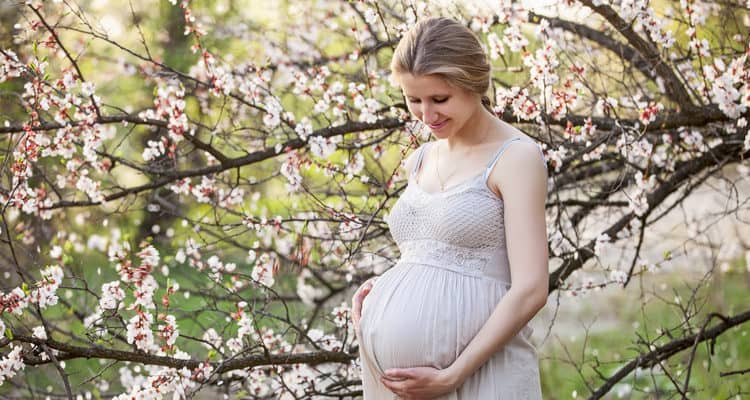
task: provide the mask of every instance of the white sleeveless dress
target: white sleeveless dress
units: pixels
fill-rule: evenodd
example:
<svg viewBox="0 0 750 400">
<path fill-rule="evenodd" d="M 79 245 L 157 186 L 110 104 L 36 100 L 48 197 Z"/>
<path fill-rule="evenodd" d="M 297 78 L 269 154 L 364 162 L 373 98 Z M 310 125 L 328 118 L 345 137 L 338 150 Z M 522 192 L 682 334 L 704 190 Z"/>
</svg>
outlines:
<svg viewBox="0 0 750 400">
<path fill-rule="evenodd" d="M 490 172 L 505 149 L 515 141 L 528 139 L 517 137 L 505 141 L 482 173 L 443 192 L 431 193 L 421 189 L 415 181 L 425 150 L 431 143 L 423 144 L 417 151 L 417 160 L 406 188 L 385 219 L 402 255 L 396 265 L 380 276 L 363 302 L 361 322 L 360 355 L 362 369 L 364 400 L 399 399 L 382 384 L 380 378 L 388 368 L 430 366 L 442 369 L 450 366 L 485 323 L 511 284 L 505 237 L 502 200 L 488 188 L 486 183 Z M 445 400 L 512 400 L 541 399 L 537 352 L 529 339 L 533 330 L 527 325 L 455 391 L 439 398 Z"/>
</svg>

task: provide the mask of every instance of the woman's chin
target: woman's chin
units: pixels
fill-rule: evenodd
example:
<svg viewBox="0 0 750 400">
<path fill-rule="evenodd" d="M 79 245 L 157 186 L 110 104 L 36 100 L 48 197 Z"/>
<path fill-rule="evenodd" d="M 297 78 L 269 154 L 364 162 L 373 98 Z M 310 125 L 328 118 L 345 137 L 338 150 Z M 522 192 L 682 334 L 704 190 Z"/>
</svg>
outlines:
<svg viewBox="0 0 750 400">
<path fill-rule="evenodd" d="M 432 135 L 439 139 L 445 139 L 451 136 L 450 132 L 444 129 L 440 129 L 442 130 L 431 130 Z"/>
</svg>

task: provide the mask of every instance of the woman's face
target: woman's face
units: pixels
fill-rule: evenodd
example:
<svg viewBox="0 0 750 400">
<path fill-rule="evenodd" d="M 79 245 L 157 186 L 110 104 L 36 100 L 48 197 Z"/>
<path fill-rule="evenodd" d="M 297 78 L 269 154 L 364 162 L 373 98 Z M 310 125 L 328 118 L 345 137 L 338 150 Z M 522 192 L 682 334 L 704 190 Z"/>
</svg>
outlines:
<svg viewBox="0 0 750 400">
<path fill-rule="evenodd" d="M 480 96 L 473 92 L 450 85 L 446 80 L 437 75 L 413 75 L 406 72 L 397 76 L 407 102 L 407 106 L 412 114 L 430 128 L 433 134 L 440 139 L 461 135 L 468 122 L 472 120 L 482 108 Z"/>
</svg>

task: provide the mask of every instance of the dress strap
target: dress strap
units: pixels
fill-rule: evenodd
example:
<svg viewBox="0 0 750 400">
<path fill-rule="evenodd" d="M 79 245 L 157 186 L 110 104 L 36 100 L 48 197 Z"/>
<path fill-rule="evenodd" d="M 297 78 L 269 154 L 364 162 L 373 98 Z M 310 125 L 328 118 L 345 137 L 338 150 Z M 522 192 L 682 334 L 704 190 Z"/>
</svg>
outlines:
<svg viewBox="0 0 750 400">
<path fill-rule="evenodd" d="M 429 145 L 432 142 L 429 142 L 422 144 L 417 151 L 417 159 L 414 167 L 410 174 L 412 177 L 416 177 L 416 175 L 420 169 L 424 154 L 426 149 Z"/>
<path fill-rule="evenodd" d="M 488 179 L 491 172 L 497 162 L 502 154 L 506 149 L 512 142 L 522 140 L 535 144 L 539 150 L 542 158 L 543 165 L 547 170 L 547 164 L 545 159 L 544 154 L 540 146 L 535 142 L 531 140 L 520 137 L 515 137 L 505 141 L 495 155 L 488 164 L 485 171 L 484 176 L 484 182 Z"/>
</svg>

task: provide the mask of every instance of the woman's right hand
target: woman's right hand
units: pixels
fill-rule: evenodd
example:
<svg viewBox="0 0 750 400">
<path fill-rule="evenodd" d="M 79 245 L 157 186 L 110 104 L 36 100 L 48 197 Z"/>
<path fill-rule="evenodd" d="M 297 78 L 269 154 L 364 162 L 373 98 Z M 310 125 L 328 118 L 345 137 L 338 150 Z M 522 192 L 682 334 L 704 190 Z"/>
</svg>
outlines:
<svg viewBox="0 0 750 400">
<path fill-rule="evenodd" d="M 356 332 L 359 332 L 359 324 L 361 317 L 362 305 L 365 298 L 371 290 L 377 277 L 373 277 L 364 282 L 357 290 L 353 296 L 352 301 L 352 321 L 354 325 Z"/>
</svg>

